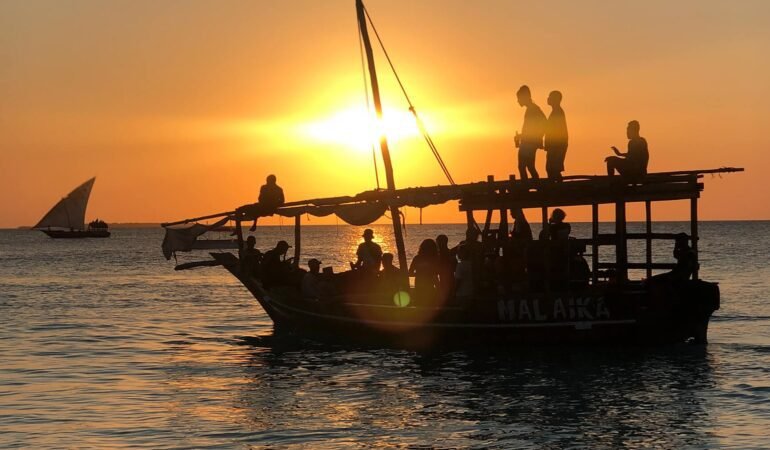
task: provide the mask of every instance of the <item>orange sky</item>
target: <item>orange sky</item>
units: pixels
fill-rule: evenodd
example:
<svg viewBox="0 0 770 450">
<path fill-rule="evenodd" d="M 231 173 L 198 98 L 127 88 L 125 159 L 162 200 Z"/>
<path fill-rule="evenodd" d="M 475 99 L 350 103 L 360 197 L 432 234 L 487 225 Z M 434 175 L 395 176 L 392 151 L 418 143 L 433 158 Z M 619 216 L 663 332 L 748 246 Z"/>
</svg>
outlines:
<svg viewBox="0 0 770 450">
<path fill-rule="evenodd" d="M 113 222 L 157 222 L 226 210 L 254 199 L 267 173 L 275 173 L 289 200 L 354 193 L 375 187 L 370 147 L 360 143 L 361 119 L 354 111 L 365 107 L 353 1 L 113 1 L 3 0 L 0 9 L 0 228 L 34 224 L 61 196 L 93 175 L 98 176 L 87 215 Z M 599 2 L 435 1 L 368 0 L 367 5 L 418 110 L 422 113 L 449 168 L 457 182 L 478 181 L 491 174 L 501 179 L 516 171 L 512 136 L 521 125 L 523 111 L 515 102 L 515 90 L 525 82 L 547 114 L 546 96 L 551 89 L 562 90 L 570 135 L 566 174 L 600 174 L 610 145 L 625 147 L 625 123 L 637 118 L 650 145 L 652 172 L 742 165 L 748 172 L 707 181 L 701 219 L 770 219 L 770 195 L 764 181 L 770 171 L 770 62 L 770 1 Z M 428 149 L 402 118 L 407 107 L 379 58 L 386 108 L 394 112 L 397 138 L 392 144 L 397 186 L 401 187 L 446 182 Z M 462 221 L 453 206 L 424 211 L 426 222 Z M 683 218 L 688 209 L 660 206 L 656 219 Z M 539 153 L 537 166 L 544 174 L 544 153 Z M 419 213 L 408 209 L 407 219 L 416 222 Z"/>
</svg>

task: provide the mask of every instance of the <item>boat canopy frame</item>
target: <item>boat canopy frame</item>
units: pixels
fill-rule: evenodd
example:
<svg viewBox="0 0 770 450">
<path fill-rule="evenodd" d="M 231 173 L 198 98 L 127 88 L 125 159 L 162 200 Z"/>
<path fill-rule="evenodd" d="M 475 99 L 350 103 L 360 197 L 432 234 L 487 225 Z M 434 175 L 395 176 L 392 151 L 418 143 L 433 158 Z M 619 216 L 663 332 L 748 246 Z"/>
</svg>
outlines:
<svg viewBox="0 0 770 450">
<path fill-rule="evenodd" d="M 673 172 L 650 173 L 636 181 L 617 176 L 577 175 L 564 177 L 559 183 L 546 179 L 522 181 L 511 175 L 507 180 L 495 180 L 493 176 L 488 176 L 486 181 L 463 184 L 367 191 L 351 196 L 340 196 L 288 202 L 275 210 L 276 215 L 294 218 L 294 264 L 298 266 L 301 255 L 301 216 L 306 214 L 316 216 L 336 215 L 351 225 L 363 226 L 373 222 L 383 216 L 388 209 L 408 206 L 420 208 L 459 200 L 459 211 L 466 213 L 466 226 L 480 229 L 483 240 L 496 237 L 503 228 L 508 229 L 508 211 L 515 209 L 541 209 L 543 227 L 547 227 L 549 208 L 577 206 L 591 206 L 592 233 L 590 239 L 570 239 L 590 249 L 592 280 L 595 285 L 603 274 L 612 273 L 617 282 L 628 281 L 628 269 L 644 269 L 649 279 L 653 270 L 670 269 L 675 265 L 670 263 L 656 263 L 652 261 L 652 242 L 656 240 L 675 240 L 677 233 L 652 233 L 652 203 L 660 201 L 690 200 L 690 232 L 688 236 L 697 260 L 698 254 L 698 200 L 704 187 L 702 179 L 707 174 L 717 175 L 743 171 L 743 168 L 723 167 L 722 168 Z M 244 243 L 241 223 L 260 217 L 249 212 L 248 208 L 241 207 L 236 210 L 161 225 L 167 227 L 209 219 L 226 217 L 234 221 L 239 248 L 243 249 Z M 645 233 L 627 233 L 626 207 L 627 203 L 645 203 Z M 615 205 L 615 233 L 599 233 L 599 205 Z M 628 262 L 627 240 L 645 240 L 645 262 Z M 600 262 L 599 257 L 599 246 L 615 246 L 616 262 Z M 486 211 L 486 218 L 483 228 L 476 223 L 473 215 L 474 211 Z M 499 213 L 499 229 L 492 229 L 492 219 L 495 212 Z M 357 209 L 365 210 L 363 214 L 349 214 Z M 693 279 L 698 279 L 697 268 Z"/>
</svg>

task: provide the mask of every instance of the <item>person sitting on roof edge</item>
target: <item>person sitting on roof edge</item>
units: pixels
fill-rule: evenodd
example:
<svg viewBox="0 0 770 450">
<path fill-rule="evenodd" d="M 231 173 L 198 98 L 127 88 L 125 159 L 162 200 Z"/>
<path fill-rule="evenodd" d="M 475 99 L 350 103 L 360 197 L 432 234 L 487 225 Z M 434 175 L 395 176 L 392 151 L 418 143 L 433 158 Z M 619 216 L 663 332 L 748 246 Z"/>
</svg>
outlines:
<svg viewBox="0 0 770 450">
<path fill-rule="evenodd" d="M 614 146 L 611 147 L 614 152 L 617 156 L 610 156 L 605 159 L 608 176 L 613 176 L 616 170 L 622 176 L 631 179 L 638 179 L 646 175 L 649 158 L 649 154 L 647 141 L 640 134 L 640 125 L 638 121 L 633 120 L 628 123 L 627 130 L 627 136 L 629 140 L 627 153 L 622 153 Z"/>
<path fill-rule="evenodd" d="M 255 216 L 250 231 L 255 231 L 258 217 L 273 215 L 279 207 L 285 203 L 284 193 L 281 187 L 277 185 L 277 179 L 275 175 L 271 174 L 266 179 L 266 184 L 261 186 L 257 203 L 247 205 L 237 209 L 236 212 Z"/>
</svg>

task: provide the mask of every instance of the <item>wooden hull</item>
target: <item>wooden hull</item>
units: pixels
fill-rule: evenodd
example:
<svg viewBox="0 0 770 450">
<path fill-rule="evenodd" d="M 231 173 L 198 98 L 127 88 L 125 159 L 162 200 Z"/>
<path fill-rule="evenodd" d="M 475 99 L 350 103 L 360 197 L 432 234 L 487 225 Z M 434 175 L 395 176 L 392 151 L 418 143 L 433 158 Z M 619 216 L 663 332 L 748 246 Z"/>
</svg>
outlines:
<svg viewBox="0 0 770 450">
<path fill-rule="evenodd" d="M 90 238 L 108 238 L 112 234 L 107 230 L 95 230 L 90 230 L 40 230 L 52 238 L 59 239 L 67 239 Z"/>
<path fill-rule="evenodd" d="M 604 285 L 566 292 L 495 295 L 475 298 L 462 305 L 422 306 L 397 307 L 385 296 L 377 294 L 352 294 L 325 302 L 302 299 L 295 288 L 281 287 L 266 290 L 258 280 L 240 275 L 237 258 L 229 254 L 216 254 L 215 258 L 243 283 L 273 320 L 277 330 L 285 330 L 318 340 L 351 344 L 418 349 L 429 349 L 439 347 L 462 347 L 540 344 L 660 344 L 693 341 L 705 343 L 710 316 L 719 306 L 719 292 L 717 284 L 693 281 L 675 289 L 668 286 L 645 286 L 640 283 L 620 287 Z"/>
</svg>

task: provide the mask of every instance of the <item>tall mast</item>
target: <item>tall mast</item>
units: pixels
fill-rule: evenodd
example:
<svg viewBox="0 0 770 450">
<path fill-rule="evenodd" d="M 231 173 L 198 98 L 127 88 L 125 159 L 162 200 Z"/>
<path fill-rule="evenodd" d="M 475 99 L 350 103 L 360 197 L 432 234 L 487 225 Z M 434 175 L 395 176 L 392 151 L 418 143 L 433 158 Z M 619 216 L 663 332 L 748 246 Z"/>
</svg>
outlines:
<svg viewBox="0 0 770 450">
<path fill-rule="evenodd" d="M 378 121 L 382 122 L 383 114 L 377 76 L 371 43 L 369 37 L 365 11 L 362 0 L 356 0 L 356 5 L 359 27 L 367 58 L 369 72 L 370 76 L 373 100 L 377 116 Z M 391 205 L 390 209 L 393 225 L 398 255 L 399 266 L 402 271 L 407 271 L 407 263 L 399 210 L 397 206 Z M 393 172 L 387 140 L 384 131 L 379 136 L 381 150 L 386 176 L 388 190 L 395 191 L 395 185 Z"/>
</svg>

